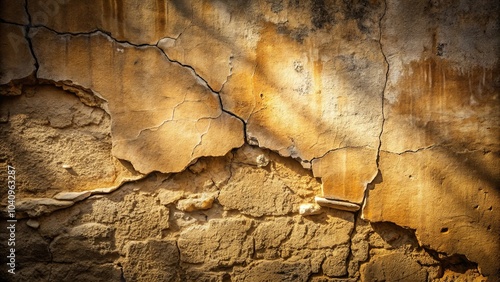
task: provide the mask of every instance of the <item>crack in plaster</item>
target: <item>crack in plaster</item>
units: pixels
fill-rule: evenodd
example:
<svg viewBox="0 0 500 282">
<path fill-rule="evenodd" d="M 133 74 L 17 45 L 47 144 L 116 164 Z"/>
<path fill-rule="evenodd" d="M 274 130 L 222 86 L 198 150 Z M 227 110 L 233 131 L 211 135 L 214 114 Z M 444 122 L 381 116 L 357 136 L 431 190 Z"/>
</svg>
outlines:
<svg viewBox="0 0 500 282">
<path fill-rule="evenodd" d="M 345 149 L 357 149 L 368 148 L 372 148 L 372 147 L 368 145 L 363 145 L 365 146 L 347 146 L 331 149 L 327 151 L 323 154 L 321 156 L 312 158 L 310 161 L 311 164 L 314 161 L 319 160 L 323 158 L 330 153 L 333 152 Z"/>
<path fill-rule="evenodd" d="M 13 22 L 8 21 L 0 18 L 0 23 L 15 25 L 21 27 L 25 27 L 25 25 Z"/>
<path fill-rule="evenodd" d="M 39 62 L 35 54 L 32 42 L 29 33 L 30 35 L 30 30 L 33 26 L 32 25 L 32 18 L 28 8 L 28 0 L 26 0 L 25 5 L 25 12 L 27 13 L 28 19 L 28 23 L 25 27 L 25 39 L 27 40 L 31 55 L 32 55 L 34 60 L 35 60 L 35 72 L 34 70 L 35 79 L 38 75 L 39 65 Z"/>
<path fill-rule="evenodd" d="M 382 139 L 384 128 L 385 119 L 384 106 L 385 93 L 388 80 L 389 70 L 390 66 L 386 56 L 384 53 L 382 42 L 382 20 L 386 14 L 387 8 L 387 0 L 385 3 L 384 12 L 379 20 L 380 34 L 379 41 L 380 49 L 387 66 L 386 76 L 382 94 L 382 119 L 381 130 L 379 136 L 379 143 L 376 162 L 379 169 L 380 152 L 386 152 L 400 155 L 408 153 L 415 153 L 436 147 L 441 147 L 441 145 L 433 145 L 413 150 L 406 150 L 399 153 L 387 151 L 381 149 Z M 241 120 L 244 127 L 245 142 L 247 142 L 246 123 L 239 117 L 225 110 L 224 110 L 220 93 L 213 90 L 203 78 L 201 78 L 191 66 L 184 65 L 179 62 L 171 60 L 165 55 L 169 61 L 177 63 L 184 67 L 190 68 L 198 78 L 205 82 L 207 87 L 214 93 L 218 94 L 221 106 L 221 110 Z M 349 267 L 349 263 L 352 255 L 352 239 L 357 224 L 358 219 L 357 217 L 361 210 L 355 213 L 354 222 L 354 226 L 349 235 L 349 245 L 348 245 L 350 254 L 346 262 L 346 266 Z M 36 76 L 38 69 L 38 61 L 33 51 L 31 40 L 28 35 L 31 26 L 26 26 L 26 38 L 28 41 L 31 52 L 37 64 L 35 74 Z M 311 161 L 322 158 L 329 153 L 338 150 L 349 148 L 365 148 L 370 146 L 358 146 L 354 147 L 349 146 L 333 149 L 328 151 L 320 157 L 314 158 Z M 201 135 L 200 142 L 194 147 L 193 152 L 200 144 L 206 132 Z M 230 175 L 228 180 L 232 179 L 232 168 L 230 165 L 229 169 Z M 362 204 L 363 208 L 368 194 L 365 194 Z M 255 241 L 253 241 L 253 252 L 255 255 Z M 120 267 L 122 278 L 124 282 L 123 273 L 123 268 Z M 175 107 L 172 116 L 172 120 L 175 112 L 175 108 L 183 103 L 184 101 Z M 124 42 L 139 47 L 144 47 L 139 45 L 135 45 L 128 42 Z M 50 256 L 52 262 L 52 254 L 49 247 Z M 224 85 L 227 81 L 227 78 L 221 88 L 222 91 Z M 360 263 L 360 266 L 369 261 Z M 146 45 L 143 45 L 153 47 L 156 45 Z M 144 129 L 140 132 L 144 131 L 149 129 Z M 424 246 L 424 250 L 428 251 Z M 234 159 L 234 154 L 231 158 Z M 49 277 L 52 275 L 49 272 Z M 31 16 L 30 18 L 30 25 L 31 23 Z M 98 30 L 97 32 L 103 32 Z M 116 40 L 114 41 L 122 43 Z"/>
<path fill-rule="evenodd" d="M 379 168 L 380 154 L 382 143 L 382 137 L 384 129 L 385 119 L 384 107 L 385 105 L 385 94 L 389 77 L 390 64 L 384 52 L 382 41 L 382 21 L 385 16 L 387 12 L 387 0 L 385 0 L 384 3 L 384 10 L 382 15 L 379 20 L 378 25 L 379 23 L 379 40 L 378 40 L 380 48 L 380 51 L 384 59 L 386 67 L 387 67 L 385 75 L 385 79 L 381 97 L 382 117 L 381 130 L 379 136 L 379 143 L 376 162 L 377 164 L 377 168 Z"/>
<path fill-rule="evenodd" d="M 424 150 L 432 149 L 436 147 L 443 147 L 440 145 L 429 145 L 431 146 L 423 147 L 413 150 L 406 150 L 402 152 L 396 152 L 385 150 L 381 150 L 381 152 L 383 152 L 393 154 L 401 155 L 409 153 L 417 153 Z"/>
<path fill-rule="evenodd" d="M 176 109 L 177 111 L 177 108 L 186 102 L 187 94 L 189 93 L 185 92 L 184 95 L 183 100 L 179 103 L 175 105 L 172 111 L 172 114 L 170 120 L 174 120 Z"/>
<path fill-rule="evenodd" d="M 453 146 L 449 144 L 434 144 L 428 146 L 419 148 L 412 150 L 406 150 L 401 152 L 397 152 L 386 150 L 380 150 L 383 152 L 391 154 L 401 155 L 411 153 L 415 153 L 436 148 L 453 149 Z M 456 150 L 452 150 L 452 151 L 457 154 L 463 154 L 481 152 L 484 154 L 487 154 L 491 152 L 490 150 L 484 148 L 476 149 L 472 149 L 464 148 L 464 149 L 460 151 L 455 149 Z"/>
<path fill-rule="evenodd" d="M 120 139 L 116 141 L 129 141 L 136 140 L 145 132 L 150 131 L 152 132 L 157 130 L 164 125 L 169 122 L 175 121 L 188 120 L 196 121 L 197 122 L 203 120 L 214 120 L 219 118 L 222 116 L 223 112 L 221 112 L 218 116 L 212 117 L 205 117 L 194 119 L 172 119 L 164 120 L 160 125 L 146 128 L 140 130 L 140 132 L 135 137 L 131 138 Z M 208 133 L 206 132 L 201 135 Z"/>
<path fill-rule="evenodd" d="M 200 140 L 193 148 L 191 154 L 191 158 L 193 157 L 197 148 L 202 145 L 203 141 L 203 137 L 209 132 L 211 125 L 212 119 L 209 119 L 209 123 L 206 130 L 200 136 Z"/>
<path fill-rule="evenodd" d="M 129 140 L 134 140 L 138 139 L 143 132 L 148 131 L 155 131 L 167 123 L 171 121 L 174 121 L 175 112 L 177 108 L 181 105 L 186 102 L 187 92 L 186 92 L 182 101 L 174 106 L 170 119 L 165 120 L 160 123 L 159 125 L 141 129 L 137 135 L 133 138 L 125 139 L 120 139 L 122 140 L 126 140 L 131 141 Z M 216 117 L 217 119 L 220 115 Z M 145 110 L 148 111 L 150 110 Z"/>
<path fill-rule="evenodd" d="M 380 174 L 381 174 L 379 165 L 380 161 L 380 157 L 382 142 L 382 137 L 384 130 L 385 119 L 386 120 L 384 111 L 385 101 L 385 94 L 389 77 L 390 65 L 386 55 L 385 54 L 382 42 L 382 33 L 383 29 L 382 26 L 382 22 L 387 12 L 387 0 L 384 0 L 384 10 L 378 22 L 379 30 L 379 39 L 378 41 L 380 49 L 381 54 L 384 59 L 386 67 L 385 79 L 384 84 L 381 95 L 381 110 L 382 117 L 381 130 L 379 136 L 379 144 L 377 150 L 376 164 L 377 168 L 377 172 L 373 178 L 366 186 L 364 193 L 363 199 L 360 206 L 361 206 L 360 210 L 356 212 L 362 216 L 363 211 L 367 203 L 368 193 L 370 185 L 375 185 L 375 181 Z"/>
<path fill-rule="evenodd" d="M 203 85 L 208 88 L 211 92 L 218 94 L 218 92 L 212 88 L 204 78 L 198 74 L 194 68 L 195 67 L 189 66 L 191 65 L 184 64 L 176 60 L 171 59 L 166 53 L 163 49 L 158 46 L 159 42 L 159 41 L 154 45 L 146 45 L 148 46 L 157 48 L 167 59 L 169 61 L 172 63 L 175 63 L 182 67 L 186 68 L 192 71 L 197 79 L 201 80 Z M 114 37 L 113 40 L 115 40 Z"/>
<path fill-rule="evenodd" d="M 219 92 L 215 91 L 202 76 L 200 76 L 192 66 L 184 64 L 178 61 L 171 59 L 158 45 L 159 41 L 155 44 L 150 44 L 144 43 L 140 44 L 125 40 L 119 40 L 113 37 L 111 33 L 100 29 L 95 29 L 89 32 L 76 32 L 78 33 L 70 32 L 60 32 L 52 28 L 48 27 L 44 25 L 31 25 L 31 24 L 27 27 L 36 28 L 44 28 L 57 34 L 58 35 L 64 35 L 79 36 L 83 35 L 90 36 L 96 34 L 102 34 L 106 36 L 113 41 L 121 44 L 125 44 L 136 47 L 140 48 L 145 47 L 150 47 L 158 49 L 165 57 L 169 62 L 177 64 L 182 67 L 186 68 L 192 71 L 192 72 L 197 79 L 201 80 L 203 85 L 209 89 L 213 93 L 219 94 Z M 30 21 L 31 23 L 31 16 Z"/>
<path fill-rule="evenodd" d="M 165 51 L 158 46 L 161 39 L 155 44 L 139 44 L 124 40 L 119 40 L 113 37 L 111 33 L 100 29 L 96 29 L 92 31 L 75 33 L 69 32 L 58 32 L 58 31 L 43 25 L 31 25 L 31 17 L 28 12 L 30 23 L 26 27 L 28 34 L 29 28 L 44 28 L 53 32 L 59 35 L 69 35 L 74 36 L 85 35 L 90 36 L 94 34 L 103 34 L 115 42 L 122 44 L 127 44 L 138 48 L 151 47 L 158 49 L 165 57 L 169 62 L 178 64 L 180 66 L 190 70 L 196 79 L 200 80 L 202 85 L 209 89 L 212 93 L 217 94 L 222 112 L 226 113 L 240 120 L 243 126 L 244 142 L 252 145 L 252 139 L 257 139 L 248 136 L 247 129 L 247 123 L 239 116 L 225 109 L 224 108 L 220 93 L 227 82 L 229 77 L 232 75 L 233 67 L 231 62 L 233 55 L 230 58 L 230 72 L 222 86 L 220 91 L 217 91 L 212 88 L 205 79 L 196 72 L 195 68 L 191 66 L 172 59 L 167 55 Z M 379 37 L 379 41 L 380 49 L 386 65 L 387 64 L 386 77 L 382 93 L 382 122 L 381 131 L 379 135 L 379 143 L 376 162 L 378 166 L 380 155 L 381 142 L 381 137 L 383 133 L 385 119 L 384 112 L 384 96 L 387 84 L 389 71 L 389 63 L 383 49 L 382 41 L 382 22 L 387 10 L 387 3 L 385 2 L 384 12 L 383 13 L 379 20 L 379 26 L 380 30 Z M 175 106 L 172 113 L 171 119 L 164 121 L 158 126 L 142 129 L 134 139 L 137 139 L 143 132 L 157 129 L 166 123 L 173 120 L 176 108 L 185 102 L 185 96 L 183 101 Z M 329 150 L 321 156 L 312 158 L 309 163 L 322 158 L 329 153 L 339 150 L 349 148 L 365 148 L 370 146 L 344 146 L 346 147 L 337 148 Z M 26 33 L 26 37 L 29 42 L 31 52 L 36 62 L 36 69 L 38 72 L 38 59 L 37 61 L 31 42 L 31 38 Z M 193 148 L 192 155 L 196 148 L 201 144 L 203 137 L 207 132 L 205 132 L 200 136 L 200 142 Z M 192 24 L 190 24 L 175 38 L 170 38 L 174 40 L 178 39 Z M 25 7 L 28 13 L 27 2 Z M 255 64 L 254 73 L 257 66 Z M 258 143 L 257 146 L 261 147 Z"/>
<path fill-rule="evenodd" d="M 193 67 L 171 59 L 165 52 L 165 51 L 158 46 L 159 41 L 155 44 L 138 44 L 123 40 L 119 40 L 113 37 L 110 32 L 107 32 L 99 29 L 89 32 L 74 33 L 68 32 L 60 32 L 58 31 L 43 25 L 37 25 L 32 27 L 40 28 L 44 28 L 53 32 L 59 35 L 69 35 L 74 36 L 85 35 L 89 36 L 95 34 L 102 34 L 106 36 L 113 41 L 122 44 L 128 44 L 128 45 L 141 48 L 146 47 L 151 47 L 155 48 L 161 52 L 169 62 L 177 64 L 182 67 L 190 70 L 196 79 L 200 80 L 202 85 L 203 85 L 207 88 L 213 93 L 217 95 L 219 99 L 219 103 L 221 107 L 221 111 L 226 113 L 236 118 L 242 122 L 243 126 L 244 142 L 247 142 L 247 133 L 246 122 L 240 117 L 232 112 L 228 110 L 224 109 L 223 103 L 219 92 L 214 90 L 203 77 L 199 75 Z M 159 127 L 169 120 L 163 122 Z M 33 57 L 34 56 L 33 49 L 32 49 Z M 142 133 L 142 129 L 138 136 Z M 37 64 L 37 71 L 38 69 L 38 62 Z M 30 46 L 32 48 L 31 43 Z M 232 73 L 232 66 L 231 71 Z M 27 10 L 27 4 L 26 7 Z"/>
<path fill-rule="evenodd" d="M 191 17 L 191 22 L 175 37 L 166 36 L 162 38 L 159 39 L 157 43 L 158 45 L 158 42 L 162 41 L 164 39 L 169 39 L 174 40 L 174 41 L 179 39 L 183 34 L 184 32 L 193 26 L 192 22 L 192 18 Z"/>
<path fill-rule="evenodd" d="M 218 93 L 220 96 L 220 91 L 221 93 L 225 85 L 229 80 L 229 79 L 232 75 L 232 73 L 234 66 L 232 61 L 234 58 L 234 54 L 231 53 L 230 57 L 229 55 L 229 73 L 226 77 L 225 81 L 222 84 Z"/>
<path fill-rule="evenodd" d="M 219 103 L 221 107 L 222 112 L 223 112 L 241 121 L 241 122 L 243 126 L 243 133 L 244 143 L 248 143 L 247 140 L 248 136 L 247 131 L 247 126 L 246 122 L 242 118 L 230 111 L 225 109 L 224 108 L 222 100 L 220 93 L 216 92 L 213 92 L 218 95 L 219 101 Z"/>
</svg>

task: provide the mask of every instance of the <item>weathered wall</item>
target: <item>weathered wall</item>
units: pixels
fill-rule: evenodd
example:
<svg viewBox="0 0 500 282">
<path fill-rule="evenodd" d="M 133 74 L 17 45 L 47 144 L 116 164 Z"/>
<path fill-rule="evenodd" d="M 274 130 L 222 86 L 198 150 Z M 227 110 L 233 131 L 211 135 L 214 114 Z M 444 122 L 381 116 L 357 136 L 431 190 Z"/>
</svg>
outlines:
<svg viewBox="0 0 500 282">
<path fill-rule="evenodd" d="M 153 1 L 1 0 L 0 5 L 0 125 L 1 201 L 3 207 L 1 226 L 2 276 L 11 281 L 478 281 L 500 279 L 500 123 L 500 4 L 496 1 L 297 0 L 247 1 Z M 13 166 L 15 170 L 15 246 L 15 274 L 9 273 L 9 209 L 8 194 Z"/>
</svg>

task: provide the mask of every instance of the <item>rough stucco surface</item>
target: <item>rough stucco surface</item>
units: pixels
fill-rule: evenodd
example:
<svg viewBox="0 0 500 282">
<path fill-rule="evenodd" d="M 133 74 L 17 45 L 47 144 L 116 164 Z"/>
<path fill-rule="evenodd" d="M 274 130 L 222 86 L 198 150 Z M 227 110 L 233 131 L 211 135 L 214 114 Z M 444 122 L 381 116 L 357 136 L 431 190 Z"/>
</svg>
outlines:
<svg viewBox="0 0 500 282">
<path fill-rule="evenodd" d="M 7 165 L 16 167 L 16 275 L 7 272 L 7 208 L 1 209 L 2 275 L 10 281 L 455 281 L 497 281 L 500 277 L 500 140 L 500 61 L 500 5 L 495 1 L 343 1 L 325 0 L 303 1 L 99 1 L 55 0 L 49 1 L 0 1 L 0 170 L 2 208 L 7 206 Z M 314 197 L 324 197 L 362 209 L 352 212 L 319 206 Z"/>
</svg>

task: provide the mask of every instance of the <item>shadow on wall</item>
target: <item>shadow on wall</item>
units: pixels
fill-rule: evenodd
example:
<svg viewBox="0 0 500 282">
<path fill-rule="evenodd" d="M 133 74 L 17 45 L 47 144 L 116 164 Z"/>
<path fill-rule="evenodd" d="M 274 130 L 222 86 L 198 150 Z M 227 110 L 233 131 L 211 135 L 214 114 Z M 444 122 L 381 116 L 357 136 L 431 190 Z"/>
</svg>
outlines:
<svg viewBox="0 0 500 282">
<path fill-rule="evenodd" d="M 499 70 L 472 69 L 464 73 L 447 65 L 446 60 L 434 57 L 408 66 L 396 88 L 400 93 L 395 103 L 386 101 L 384 112 L 386 120 L 382 140 L 382 149 L 389 152 L 380 154 L 380 171 L 384 178 L 369 194 L 373 202 L 380 200 L 385 207 L 398 206 L 395 199 L 407 204 L 405 210 L 416 219 L 401 219 L 401 210 L 382 212 L 372 220 L 391 220 L 403 226 L 419 227 L 419 235 L 432 243 L 446 227 L 451 235 L 454 231 L 450 226 L 440 226 L 450 218 L 465 230 L 480 230 L 487 239 L 500 232 L 500 226 L 488 203 L 498 203 L 500 185 L 498 147 L 498 92 Z M 231 76 L 220 94 L 225 105 L 235 105 L 242 101 L 257 111 L 232 107 L 225 109 L 247 120 L 247 128 L 261 145 L 301 160 L 308 160 L 321 156 L 330 150 L 345 146 L 366 146 L 377 149 L 382 115 L 382 103 L 381 96 L 385 71 L 383 59 L 378 48 L 373 60 L 334 61 L 341 55 L 334 52 L 330 54 L 314 41 L 335 30 L 335 23 L 313 21 L 308 34 L 303 36 L 300 42 L 280 32 L 278 25 L 269 25 L 260 30 L 274 36 L 275 42 L 267 42 L 260 53 L 223 35 L 218 26 L 195 12 L 182 1 L 173 1 L 176 10 L 201 28 L 214 39 L 231 48 L 242 65 L 252 66 L 255 72 L 246 77 L 253 85 L 243 85 L 242 92 L 234 93 L 224 90 L 233 84 Z M 287 88 L 289 78 L 302 77 L 306 83 L 308 78 L 295 73 L 301 67 L 283 64 L 291 74 L 274 69 L 266 60 L 278 50 L 283 53 L 286 49 L 271 45 L 286 43 L 297 56 L 311 59 L 305 70 L 311 72 L 310 91 L 301 96 L 293 87 Z M 259 25 L 259 17 L 253 13 L 244 14 L 252 3 L 248 1 L 218 1 L 237 20 Z M 359 37 L 349 41 L 357 44 L 336 45 L 342 55 L 351 55 L 351 47 L 362 54 L 379 46 L 371 30 L 363 41 L 368 46 L 359 46 Z M 356 68 L 359 63 L 375 64 L 372 80 L 360 85 L 356 79 L 365 75 L 366 68 Z M 459 249 L 464 243 L 455 238 L 442 238 L 447 252 Z M 322 56 L 333 56 L 325 62 L 333 64 L 331 75 L 338 79 L 332 82 L 326 71 Z M 431 208 L 411 203 L 436 199 Z M 124 5 L 116 7 L 117 13 L 111 16 L 120 19 Z M 485 245 L 481 251 L 488 255 L 494 252 Z M 402 187 L 410 187 L 415 194 L 405 194 Z M 24 149 L 23 154 L 29 155 L 37 153 Z M 381 190 L 393 188 L 385 196 Z M 328 93 L 324 82 L 331 83 Z M 336 95 L 340 85 L 344 93 Z M 333 43 L 339 38 L 332 38 L 326 43 Z M 439 228 L 432 218 L 438 218 Z M 477 204 L 481 208 L 470 211 Z M 353 24 L 359 29 L 359 20 Z M 342 100 L 348 102 L 342 109 Z M 311 50 L 321 53 L 310 55 Z M 235 78 L 238 65 L 234 65 Z M 353 35 L 359 32 L 351 28 Z M 352 74 L 361 71 L 359 77 Z M 380 5 L 374 10 L 381 11 Z M 315 68 L 321 62 L 321 68 Z M 263 53 L 267 58 L 260 58 Z"/>
<path fill-rule="evenodd" d="M 386 100 L 385 119 L 389 127 L 384 129 L 382 140 L 382 150 L 400 153 L 407 151 L 422 151 L 436 147 L 432 158 L 420 158 L 420 162 L 414 162 L 409 157 L 407 167 L 416 171 L 431 165 L 433 173 L 425 179 L 420 179 L 419 189 L 435 190 L 439 187 L 437 194 L 431 193 L 438 198 L 453 198 L 453 210 L 458 214 L 469 214 L 468 207 L 478 200 L 482 193 L 477 191 L 485 189 L 490 193 L 489 203 L 499 198 L 500 180 L 498 154 L 499 110 L 497 101 L 499 91 L 498 82 L 499 70 L 476 67 L 468 70 L 459 70 L 445 59 L 441 58 L 443 46 L 431 46 L 438 52 L 429 59 L 412 62 L 402 74 L 396 90 L 400 92 L 397 102 L 393 104 Z M 269 147 L 279 143 L 277 150 L 285 147 L 291 156 L 301 160 L 299 150 L 294 147 L 304 135 L 320 136 L 333 125 L 317 117 L 323 114 L 311 100 L 305 107 L 299 106 L 291 95 L 285 96 L 286 90 L 277 88 L 287 76 L 257 63 L 259 54 L 254 58 L 248 56 L 244 59 L 247 64 L 255 66 L 254 78 L 258 77 L 256 89 L 263 89 L 252 94 L 254 113 L 249 115 L 247 127 L 274 141 Z M 360 95 L 361 99 L 379 98 L 379 92 L 373 91 L 371 95 L 359 90 L 352 73 L 360 71 L 346 66 L 347 71 L 334 74 L 342 77 L 338 80 L 347 85 L 348 95 Z M 329 140 L 334 147 L 348 146 L 356 142 L 351 140 L 366 137 L 365 132 L 357 131 L 355 126 L 332 128 L 339 135 L 343 135 L 340 142 L 334 138 Z M 238 46 L 227 41 L 213 24 L 194 12 L 192 21 L 201 26 L 216 39 L 232 45 L 233 50 L 244 50 L 245 46 Z M 280 42 L 302 50 L 317 48 L 313 43 L 315 35 L 311 32 L 302 43 L 294 42 L 282 34 L 277 33 L 275 41 L 271 40 L 267 44 L 275 43 L 278 51 Z M 498 230 L 494 221 L 483 218 L 484 210 L 473 211 L 475 224 L 485 227 L 491 224 L 496 226 L 491 228 Z M 388 182 L 405 182 L 408 176 L 381 171 Z M 276 112 L 283 113 L 284 121 L 263 111 L 272 106 L 276 106 Z M 235 104 L 230 101 L 236 98 L 223 90 L 221 93 L 224 104 Z M 280 133 L 302 128 L 303 136 L 299 133 L 297 139 Z M 294 119 L 295 124 L 288 124 L 287 113 L 296 113 L 300 111 L 300 115 Z M 317 96 L 324 98 L 335 93 L 335 87 L 330 94 L 319 89 Z M 352 104 L 352 114 L 361 110 Z M 225 9 L 233 11 L 231 4 L 227 3 Z M 273 100 L 270 104 L 259 101 L 266 99 Z M 261 30 L 272 29 L 267 33 L 272 34 L 273 25 Z M 178 6 L 179 11 L 187 14 L 183 7 Z M 450 207 L 437 206 L 436 211 Z M 354 65 L 358 64 L 363 62 L 355 60 Z M 433 162 L 433 158 L 437 158 L 440 162 Z M 323 73 L 314 73 L 315 77 Z M 475 150 L 484 152 L 475 154 Z M 450 164 L 455 170 L 449 170 Z"/>
</svg>

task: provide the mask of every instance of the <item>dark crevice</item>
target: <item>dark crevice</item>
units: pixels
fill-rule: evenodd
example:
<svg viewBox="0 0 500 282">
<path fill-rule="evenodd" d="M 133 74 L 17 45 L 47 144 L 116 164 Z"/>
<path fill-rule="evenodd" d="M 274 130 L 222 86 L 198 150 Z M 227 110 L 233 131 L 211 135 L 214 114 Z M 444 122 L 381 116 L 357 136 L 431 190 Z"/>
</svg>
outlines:
<svg viewBox="0 0 500 282">
<path fill-rule="evenodd" d="M 124 40 L 119 40 L 113 37 L 110 32 L 105 31 L 100 29 L 95 29 L 91 31 L 85 32 L 60 32 L 52 28 L 42 25 L 35 25 L 30 27 L 35 28 L 43 28 L 48 30 L 59 35 L 81 36 L 88 36 L 96 34 L 103 34 L 107 36 L 117 43 L 126 44 L 136 47 L 156 47 L 156 45 L 152 44 L 139 44 Z"/>
<path fill-rule="evenodd" d="M 418 261 L 417 262 L 423 267 L 431 265 L 440 265 L 440 270 L 437 278 L 442 278 L 445 270 L 450 270 L 454 272 L 463 274 L 470 270 L 477 271 L 479 274 L 478 264 L 469 260 L 464 254 L 456 254 L 448 255 L 447 253 L 435 251 L 428 246 L 421 245 L 416 234 L 416 229 L 403 227 L 393 222 L 387 221 L 381 222 L 371 222 L 370 224 L 374 232 L 378 234 L 383 240 L 393 248 L 397 249 L 401 248 L 405 245 L 410 245 L 412 249 L 425 251 L 429 255 L 437 262 L 434 264 L 424 264 Z M 447 232 L 449 228 L 443 227 L 440 232 Z M 402 236 L 397 237 L 392 234 L 395 233 L 402 235 Z"/>
<path fill-rule="evenodd" d="M 204 78 L 200 76 L 192 66 L 184 64 L 178 61 L 171 59 L 162 48 L 158 47 L 158 44 L 154 45 L 145 45 L 147 46 L 156 47 L 167 59 L 169 61 L 172 63 L 178 64 L 179 66 L 190 69 L 198 79 L 200 79 L 211 92 L 218 94 L 218 92 L 214 90 Z M 114 41 L 115 39 L 110 36 Z"/>
<path fill-rule="evenodd" d="M 438 261 L 441 268 L 438 279 L 444 276 L 444 270 L 450 270 L 457 273 L 465 274 L 469 270 L 478 271 L 478 264 L 467 259 L 466 255 L 458 254 L 448 255 L 444 253 L 433 250 L 423 246 L 424 251 L 430 255 L 434 260 Z"/>
<path fill-rule="evenodd" d="M 362 219 L 360 218 L 361 214 L 360 210 L 359 210 L 354 213 L 353 224 L 353 228 L 349 234 L 349 243 L 348 241 L 349 249 L 349 254 L 346 260 L 346 271 L 347 273 L 345 278 L 351 277 L 355 274 L 349 273 L 351 261 L 354 259 L 353 248 L 353 238 L 357 233 L 357 229 L 358 221 Z"/>
<path fill-rule="evenodd" d="M 25 27 L 25 37 L 28 43 L 29 48 L 32 55 L 35 61 L 35 69 L 34 74 L 35 72 L 35 77 L 38 77 L 39 63 L 35 53 L 34 50 L 32 42 L 30 36 L 29 37 L 30 30 L 33 26 L 32 25 L 32 18 L 28 8 L 28 0 L 26 0 L 25 5 L 25 10 L 27 14 L 29 23 Z"/>
<path fill-rule="evenodd" d="M 0 23 L 9 24 L 18 26 L 23 27 L 25 27 L 25 25 L 13 22 L 8 21 L 0 18 Z"/>
<path fill-rule="evenodd" d="M 247 125 L 243 119 L 235 114 L 229 111 L 224 109 L 222 102 L 222 100 L 220 94 L 218 96 L 222 111 L 236 118 L 241 121 L 241 122 L 243 126 L 243 133 L 244 143 L 248 143 L 247 129 Z"/>
<path fill-rule="evenodd" d="M 163 54 L 170 62 L 175 63 L 185 68 L 187 68 L 191 70 L 198 79 L 202 80 L 206 87 L 212 92 L 218 95 L 219 103 L 222 111 L 236 118 L 242 122 L 243 128 L 244 140 L 246 144 L 247 142 L 247 133 L 246 122 L 240 117 L 228 110 L 224 109 L 222 98 L 219 91 L 214 90 L 204 78 L 199 75 L 193 67 L 189 65 L 183 64 L 181 62 L 174 60 L 170 58 L 169 57 L 164 50 L 160 48 L 157 43 L 157 45 L 153 45 L 160 50 Z M 221 89 L 222 89 L 224 85 L 223 85 Z"/>
<path fill-rule="evenodd" d="M 119 261 L 116 266 L 119 268 L 120 272 L 120 282 L 126 282 L 126 280 L 124 276 L 124 273 L 122 264 Z"/>
<path fill-rule="evenodd" d="M 385 107 L 385 93 L 387 86 L 389 76 L 390 66 L 389 62 L 384 52 L 382 41 L 382 21 L 384 18 L 387 12 L 387 1 L 388 0 L 384 1 L 384 10 L 382 15 L 379 20 L 378 25 L 379 23 L 379 38 L 378 42 L 380 47 L 380 51 L 384 59 L 387 69 L 386 67 L 385 79 L 383 89 L 381 95 L 381 102 L 382 112 L 381 110 L 382 117 L 381 130 L 379 136 L 379 143 L 377 156 L 376 163 L 378 168 L 379 166 L 380 158 L 380 154 L 382 142 L 382 137 L 384 129 L 385 119 L 385 115 L 384 111 Z"/>
<path fill-rule="evenodd" d="M 179 272 L 177 274 L 178 277 L 181 277 L 185 275 L 184 271 L 182 271 L 181 260 L 182 255 L 181 252 L 181 251 L 179 247 L 178 240 L 179 239 L 175 240 L 175 245 L 177 252 L 177 257 L 176 266 Z"/>
<path fill-rule="evenodd" d="M 378 171 L 374 179 L 369 183 L 365 189 L 363 200 L 361 204 L 360 215 L 367 202 L 369 190 L 373 189 L 375 185 L 382 182 L 382 174 L 380 170 L 380 156 L 382 144 L 382 137 L 384 130 L 385 120 L 386 120 L 384 111 L 385 109 L 385 94 L 389 77 L 390 65 L 386 55 L 385 55 L 382 42 L 382 22 L 387 12 L 387 0 L 384 0 L 384 9 L 382 14 L 378 22 L 379 30 L 379 37 L 378 44 L 379 42 L 380 51 L 384 59 L 386 67 L 385 79 L 381 95 L 381 113 L 382 117 L 381 130 L 379 136 L 378 135 L 379 141 L 377 152 L 376 163 Z"/>
</svg>

